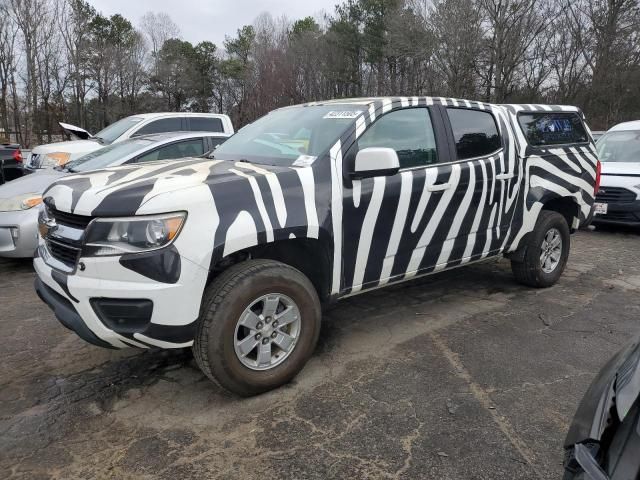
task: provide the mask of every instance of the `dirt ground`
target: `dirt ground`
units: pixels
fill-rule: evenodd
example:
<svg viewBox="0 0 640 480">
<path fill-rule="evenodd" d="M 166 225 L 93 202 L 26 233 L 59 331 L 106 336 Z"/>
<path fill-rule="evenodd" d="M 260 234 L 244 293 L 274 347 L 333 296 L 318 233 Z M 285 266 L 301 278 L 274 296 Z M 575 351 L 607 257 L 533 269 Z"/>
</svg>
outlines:
<svg viewBox="0 0 640 480">
<path fill-rule="evenodd" d="M 34 274 L 29 261 L 0 261 L 0 461 L 0 478 L 101 478 L 226 478 L 257 478 L 548 479 L 561 477 L 562 443 L 577 404 L 597 371 L 613 353 L 640 331 L 640 235 L 635 231 L 583 231 L 574 236 L 568 268 L 558 285 L 542 291 L 515 285 L 507 261 L 501 260 L 463 268 L 344 300 L 327 309 L 316 355 L 291 385 L 255 398 L 241 399 L 222 393 L 201 374 L 187 352 L 108 351 L 87 344 L 61 326 L 32 290 Z"/>
</svg>

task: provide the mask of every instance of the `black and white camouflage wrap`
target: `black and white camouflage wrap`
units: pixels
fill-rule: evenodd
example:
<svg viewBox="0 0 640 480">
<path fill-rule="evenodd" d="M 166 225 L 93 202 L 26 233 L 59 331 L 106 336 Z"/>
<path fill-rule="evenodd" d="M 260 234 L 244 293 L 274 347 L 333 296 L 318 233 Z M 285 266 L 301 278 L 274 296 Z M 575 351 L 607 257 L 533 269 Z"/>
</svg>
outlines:
<svg viewBox="0 0 640 480">
<path fill-rule="evenodd" d="M 116 257 L 82 257 L 86 270 L 68 274 L 59 273 L 41 258 L 34 259 L 39 278 L 56 292 L 70 299 L 87 326 L 101 339 L 116 347 L 135 346 L 183 347 L 192 344 L 190 333 L 176 334 L 182 328 L 191 333 L 199 314 L 200 302 L 211 267 L 236 252 L 267 243 L 304 238 L 317 243 L 330 253 L 328 296 L 333 299 L 516 250 L 535 225 L 539 212 L 547 201 L 568 197 L 576 204 L 572 227 L 576 228 L 588 217 L 594 198 L 596 152 L 593 144 L 545 149 L 529 147 L 517 122 L 517 112 L 557 111 L 580 112 L 574 107 L 535 105 L 495 105 L 456 99 L 424 97 L 398 97 L 332 101 L 321 104 L 358 104 L 364 110 L 336 143 L 307 167 L 283 167 L 204 159 L 111 168 L 88 174 L 65 177 L 46 190 L 45 200 L 59 210 L 89 217 L 118 217 L 187 211 L 187 219 L 183 229 L 171 248 L 179 260 L 164 258 L 159 263 L 172 263 L 172 279 L 150 278 Z M 377 118 L 394 109 L 457 107 L 488 111 L 495 117 L 504 147 L 490 156 L 461 161 L 443 156 L 446 162 L 401 171 L 395 175 L 352 180 L 347 173 L 355 155 L 357 140 Z M 88 302 L 93 297 L 147 298 L 155 302 L 151 323 L 167 334 L 122 336 L 108 329 L 97 317 Z"/>
</svg>

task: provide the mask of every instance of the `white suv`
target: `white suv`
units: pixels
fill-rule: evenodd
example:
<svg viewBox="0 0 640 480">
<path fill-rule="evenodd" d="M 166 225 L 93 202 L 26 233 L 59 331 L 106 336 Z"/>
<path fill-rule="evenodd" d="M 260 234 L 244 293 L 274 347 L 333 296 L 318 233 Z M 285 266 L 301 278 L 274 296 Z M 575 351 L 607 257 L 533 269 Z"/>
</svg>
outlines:
<svg viewBox="0 0 640 480">
<path fill-rule="evenodd" d="M 182 131 L 193 131 L 216 132 L 224 133 L 229 135 L 235 132 L 229 116 L 221 114 L 175 112 L 173 113 L 155 113 L 141 114 L 127 117 L 115 122 L 94 135 L 81 128 L 60 122 L 61 127 L 75 140 L 48 144 L 35 147 L 29 156 L 24 169 L 31 170 L 61 166 L 72 160 L 110 144 L 122 141 L 137 136 L 151 134 Z"/>
</svg>

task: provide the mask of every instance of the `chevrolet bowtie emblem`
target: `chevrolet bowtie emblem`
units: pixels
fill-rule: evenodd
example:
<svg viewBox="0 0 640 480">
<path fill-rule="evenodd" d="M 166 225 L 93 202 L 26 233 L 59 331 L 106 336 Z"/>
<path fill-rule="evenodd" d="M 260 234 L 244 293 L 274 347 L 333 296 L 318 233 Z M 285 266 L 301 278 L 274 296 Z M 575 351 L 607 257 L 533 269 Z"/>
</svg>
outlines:
<svg viewBox="0 0 640 480">
<path fill-rule="evenodd" d="M 58 226 L 54 218 L 43 218 L 39 223 L 39 232 L 42 237 L 45 238 L 56 230 L 57 230 Z"/>
</svg>

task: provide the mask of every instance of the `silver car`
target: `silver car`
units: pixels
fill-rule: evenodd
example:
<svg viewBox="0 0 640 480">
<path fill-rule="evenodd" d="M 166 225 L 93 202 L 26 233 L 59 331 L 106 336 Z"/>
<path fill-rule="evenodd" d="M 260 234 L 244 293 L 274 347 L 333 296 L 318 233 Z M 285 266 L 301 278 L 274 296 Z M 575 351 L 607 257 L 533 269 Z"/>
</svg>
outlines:
<svg viewBox="0 0 640 480">
<path fill-rule="evenodd" d="M 13 181 L 0 187 L 0 257 L 32 257 L 37 246 L 37 231 L 39 206 L 42 202 L 41 194 L 51 183 L 66 175 L 125 164 L 162 160 L 178 159 L 200 156 L 212 150 L 230 135 L 224 133 L 184 132 L 143 136 L 110 145 L 95 151 L 54 170 L 41 170 Z"/>
</svg>

